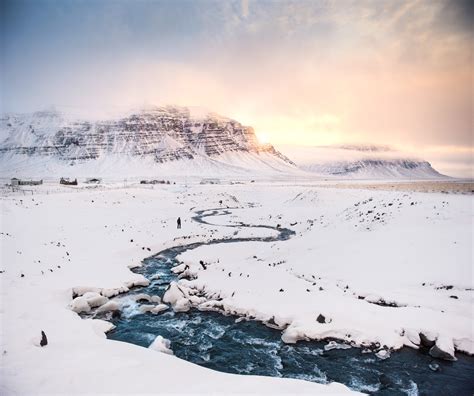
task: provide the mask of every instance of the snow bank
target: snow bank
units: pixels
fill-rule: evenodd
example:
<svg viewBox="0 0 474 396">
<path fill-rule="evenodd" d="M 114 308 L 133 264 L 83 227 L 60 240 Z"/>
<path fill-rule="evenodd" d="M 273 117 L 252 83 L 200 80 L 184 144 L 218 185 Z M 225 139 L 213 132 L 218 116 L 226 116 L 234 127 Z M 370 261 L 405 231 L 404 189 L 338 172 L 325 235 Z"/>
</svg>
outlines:
<svg viewBox="0 0 474 396">
<path fill-rule="evenodd" d="M 168 291 L 166 304 L 182 310 L 189 304 L 216 309 L 284 327 L 283 336 L 295 341 L 302 338 L 334 338 L 352 345 L 379 344 L 379 348 L 388 349 L 421 345 L 425 334 L 440 350 L 474 352 L 472 329 L 472 196 L 316 188 L 309 185 L 296 186 L 292 183 L 225 185 L 226 193 L 236 196 L 242 207 L 218 219 L 224 225 L 227 221 L 288 226 L 298 233 L 286 242 L 266 243 L 255 242 L 208 246 L 188 252 L 180 257 L 198 277 L 193 280 L 181 280 Z M 177 376 L 185 377 L 197 394 L 228 393 L 231 388 L 243 393 L 274 394 L 297 394 L 348 393 L 347 388 L 336 384 L 323 385 L 297 380 L 231 375 L 210 370 L 129 344 L 107 340 L 99 336 L 90 321 L 81 319 L 75 312 L 85 312 L 100 299 L 97 294 L 110 299 L 128 290 L 143 279 L 136 278 L 127 267 L 172 244 L 231 237 L 236 228 L 195 223 L 190 218 L 197 208 L 218 207 L 222 186 L 179 184 L 151 189 L 113 184 L 90 188 L 69 189 L 59 186 L 56 181 L 34 189 L 33 195 L 4 192 L 0 202 L 2 213 L 1 235 L 0 296 L 4 309 L 0 310 L 2 355 L 0 394 L 54 394 L 60 391 L 67 394 L 145 393 L 156 387 L 158 372 L 160 390 L 164 393 L 185 391 Z M 370 294 L 377 295 L 387 302 L 404 303 L 403 307 L 382 306 L 362 298 Z M 43 330 L 48 337 L 48 346 L 40 349 L 34 347 L 31 340 L 40 335 Z M 108 301 L 96 309 L 103 312 L 122 309 L 117 299 Z M 317 205 L 310 200 L 292 200 L 299 191 L 318 198 Z M 180 215 L 184 227 L 177 231 L 175 222 Z M 320 314 L 332 320 L 321 324 L 317 319 Z M 200 260 L 210 264 L 205 271 L 199 265 Z M 382 222 L 373 218 L 378 213 L 386 220 Z M 149 303 L 161 308 L 157 300 Z M 200 289 L 205 295 L 191 293 Z"/>
</svg>

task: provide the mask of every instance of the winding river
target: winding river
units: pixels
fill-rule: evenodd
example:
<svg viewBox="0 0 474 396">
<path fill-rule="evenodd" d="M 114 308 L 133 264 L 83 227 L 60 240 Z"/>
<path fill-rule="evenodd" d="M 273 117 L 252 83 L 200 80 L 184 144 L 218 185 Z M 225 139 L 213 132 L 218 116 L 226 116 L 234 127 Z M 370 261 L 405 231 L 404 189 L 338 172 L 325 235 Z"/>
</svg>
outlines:
<svg viewBox="0 0 474 396">
<path fill-rule="evenodd" d="M 376 395 L 472 395 L 474 391 L 474 358 L 461 354 L 457 354 L 458 362 L 436 361 L 425 352 L 406 348 L 393 353 L 389 359 L 380 360 L 372 353 L 365 354 L 358 348 L 336 349 L 325 351 L 324 347 L 328 342 L 302 341 L 292 345 L 281 342 L 281 332 L 254 321 L 241 321 L 236 317 L 194 309 L 180 314 L 169 310 L 158 315 L 140 313 L 137 305 L 131 305 L 123 310 L 120 318 L 111 319 L 116 328 L 108 334 L 109 338 L 148 347 L 158 334 L 171 341 L 171 348 L 176 356 L 199 365 L 220 371 L 233 373 L 295 378 L 322 383 L 335 381 L 345 384 L 353 389 Z M 143 266 L 134 270 L 151 280 L 150 286 L 133 289 L 128 294 L 143 293 L 162 297 L 170 282 L 178 279 L 170 269 L 179 263 L 177 256 L 185 251 L 205 245 L 225 243 L 244 243 L 250 241 L 272 242 L 286 240 L 294 235 L 293 230 L 263 225 L 252 225 L 241 223 L 219 225 L 208 222 L 207 217 L 230 215 L 235 208 L 198 210 L 192 220 L 214 226 L 260 228 L 271 229 L 274 236 L 245 238 L 241 237 L 217 239 L 175 246 L 164 250 L 144 260 Z M 433 371 L 433 363 L 439 366 L 437 371 Z"/>
</svg>

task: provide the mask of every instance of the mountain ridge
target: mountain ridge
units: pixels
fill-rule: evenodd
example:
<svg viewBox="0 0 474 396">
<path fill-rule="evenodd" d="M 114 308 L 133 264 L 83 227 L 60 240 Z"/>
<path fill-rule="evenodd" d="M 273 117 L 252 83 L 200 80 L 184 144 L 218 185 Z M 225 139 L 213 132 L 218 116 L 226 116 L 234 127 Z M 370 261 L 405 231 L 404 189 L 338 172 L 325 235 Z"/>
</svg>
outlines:
<svg viewBox="0 0 474 396">
<path fill-rule="evenodd" d="M 71 167 L 76 167 L 91 162 L 104 162 L 108 157 L 117 159 L 117 155 L 131 159 L 141 158 L 148 167 L 150 163 L 163 164 L 183 160 L 195 160 L 202 165 L 207 161 L 214 168 L 221 157 L 233 153 L 240 164 L 235 166 L 246 168 L 245 162 L 259 160 L 261 168 L 280 171 L 289 170 L 296 167 L 293 162 L 275 149 L 272 145 L 259 143 L 252 128 L 241 124 L 234 120 L 210 112 L 195 116 L 187 107 L 169 106 L 153 106 L 126 114 L 116 118 L 92 121 L 83 118 L 71 117 L 59 112 L 50 110 L 26 114 L 5 114 L 0 119 L 1 138 L 0 143 L 0 155 L 6 163 L 10 157 L 13 161 L 21 158 L 32 163 L 34 159 L 50 158 L 55 161 Z M 230 157 L 230 167 L 234 166 Z"/>
</svg>

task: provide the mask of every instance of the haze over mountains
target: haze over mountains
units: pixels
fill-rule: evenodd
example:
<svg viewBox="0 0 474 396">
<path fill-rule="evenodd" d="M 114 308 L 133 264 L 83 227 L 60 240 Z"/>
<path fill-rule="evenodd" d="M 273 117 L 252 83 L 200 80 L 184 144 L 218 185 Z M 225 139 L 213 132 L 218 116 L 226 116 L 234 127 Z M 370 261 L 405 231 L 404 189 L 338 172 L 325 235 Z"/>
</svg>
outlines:
<svg viewBox="0 0 474 396">
<path fill-rule="evenodd" d="M 234 120 L 209 112 L 185 107 L 167 106 L 142 108 L 119 115 L 97 119 L 50 110 L 26 114 L 6 114 L 0 118 L 0 163 L 3 176 L 89 176 L 93 175 L 121 177 L 134 176 L 198 175 L 207 177 L 228 175 L 253 176 L 291 175 L 375 179 L 411 178 L 424 179 L 442 177 L 427 161 L 406 158 L 402 154 L 387 147 L 367 146 L 353 146 L 288 148 L 278 151 L 272 145 L 260 143 L 251 127 L 245 126 Z"/>
<path fill-rule="evenodd" d="M 300 169 L 320 175 L 353 179 L 433 179 L 446 177 L 433 168 L 429 162 L 406 154 L 386 146 L 364 145 L 335 145 L 333 146 L 288 146 L 278 147 L 287 155 L 295 160 Z"/>
</svg>

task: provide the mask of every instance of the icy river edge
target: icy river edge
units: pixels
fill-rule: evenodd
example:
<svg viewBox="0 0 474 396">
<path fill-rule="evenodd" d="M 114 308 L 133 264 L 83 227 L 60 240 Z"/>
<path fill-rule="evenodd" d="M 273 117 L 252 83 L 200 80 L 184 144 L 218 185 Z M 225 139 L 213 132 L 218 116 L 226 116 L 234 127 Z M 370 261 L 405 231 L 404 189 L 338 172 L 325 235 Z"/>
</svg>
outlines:
<svg viewBox="0 0 474 396">
<path fill-rule="evenodd" d="M 459 353 L 456 363 L 432 359 L 425 347 L 417 351 L 407 348 L 391 353 L 379 345 L 371 345 L 364 349 L 352 348 L 347 344 L 332 340 L 328 343 L 320 341 L 301 341 L 293 345 L 282 343 L 279 332 L 287 326 L 271 317 L 264 321 L 265 327 L 254 316 L 239 312 L 228 312 L 219 302 L 219 296 L 210 299 L 203 291 L 184 288 L 175 281 L 179 279 L 192 279 L 193 275 L 176 257 L 184 252 L 205 245 L 247 242 L 251 241 L 274 242 L 289 239 L 294 233 L 291 229 L 261 225 L 254 226 L 240 223 L 239 227 L 255 227 L 278 231 L 278 236 L 224 238 L 170 247 L 143 261 L 143 265 L 132 270 L 152 282 L 143 281 L 128 285 L 134 288 L 127 292 L 115 291 L 119 296 L 108 302 L 109 308 L 100 307 L 85 316 L 110 319 L 116 328 L 108 333 L 109 338 L 148 347 L 158 335 L 171 340 L 171 348 L 176 356 L 203 366 L 226 372 L 297 378 L 324 383 L 335 381 L 343 383 L 355 390 L 376 394 L 424 394 L 468 394 L 472 393 L 473 358 Z M 205 221 L 205 217 L 231 214 L 228 209 L 211 209 L 197 212 L 193 220 L 215 226 Z M 173 311 L 167 309 L 161 300 L 173 306 Z M 76 290 L 77 297 L 82 293 Z"/>
</svg>

